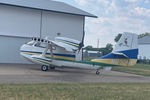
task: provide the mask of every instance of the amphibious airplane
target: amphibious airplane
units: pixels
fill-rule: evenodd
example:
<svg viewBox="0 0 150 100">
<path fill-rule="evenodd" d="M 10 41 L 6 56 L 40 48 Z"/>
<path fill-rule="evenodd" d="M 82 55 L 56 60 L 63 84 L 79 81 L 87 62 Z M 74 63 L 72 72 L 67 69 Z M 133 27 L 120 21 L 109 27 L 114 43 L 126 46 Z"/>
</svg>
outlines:
<svg viewBox="0 0 150 100">
<path fill-rule="evenodd" d="M 81 56 L 81 49 L 82 49 L 80 41 L 64 37 L 56 37 L 54 41 L 48 39 L 34 38 L 29 42 L 28 43 L 21 46 L 20 51 L 21 56 L 22 56 L 27 59 L 34 63 L 42 65 L 41 66 L 41 70 L 43 71 L 47 71 L 49 66 L 51 70 L 52 69 L 55 69 L 55 67 L 69 67 L 87 69 L 92 69 L 96 70 L 96 74 L 100 75 L 100 70 L 101 68 L 111 66 L 111 67 L 118 66 L 131 66 L 135 65 L 137 61 L 138 49 L 138 45 L 137 41 L 138 37 L 136 34 L 130 33 L 124 33 L 121 37 L 117 44 L 116 44 L 114 49 L 111 53 L 104 56 L 96 59 L 92 59 L 91 61 L 79 61 L 78 57 Z"/>
</svg>

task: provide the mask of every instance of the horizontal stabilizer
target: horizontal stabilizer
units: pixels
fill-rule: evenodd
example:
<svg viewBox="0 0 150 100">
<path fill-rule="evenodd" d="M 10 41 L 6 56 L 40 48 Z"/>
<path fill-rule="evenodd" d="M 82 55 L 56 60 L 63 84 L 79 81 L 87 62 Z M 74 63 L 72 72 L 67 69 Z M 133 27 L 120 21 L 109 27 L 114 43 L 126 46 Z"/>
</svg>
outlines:
<svg viewBox="0 0 150 100">
<path fill-rule="evenodd" d="M 119 59 L 119 57 L 126 58 L 130 58 L 128 56 L 123 53 L 121 53 L 115 52 L 117 53 L 113 52 L 112 53 L 113 55 L 118 56 Z"/>
</svg>

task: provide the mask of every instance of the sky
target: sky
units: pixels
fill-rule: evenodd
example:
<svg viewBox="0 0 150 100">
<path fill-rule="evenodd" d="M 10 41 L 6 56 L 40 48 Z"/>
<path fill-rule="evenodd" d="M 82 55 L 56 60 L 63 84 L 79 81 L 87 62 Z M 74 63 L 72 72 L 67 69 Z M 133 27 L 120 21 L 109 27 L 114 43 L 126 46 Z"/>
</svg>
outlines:
<svg viewBox="0 0 150 100">
<path fill-rule="evenodd" d="M 150 0 L 55 0 L 58 1 L 64 2 L 73 6 L 81 9 L 88 12 L 98 16 L 98 18 L 90 18 L 88 17 L 86 18 L 85 29 L 86 34 L 85 39 L 85 46 L 90 45 L 94 46 L 92 47 L 97 47 L 97 42 L 99 38 L 99 47 L 106 47 L 104 46 L 108 43 L 115 44 L 114 40 L 115 36 L 119 33 L 128 32 L 139 34 L 147 32 L 150 32 Z"/>
</svg>

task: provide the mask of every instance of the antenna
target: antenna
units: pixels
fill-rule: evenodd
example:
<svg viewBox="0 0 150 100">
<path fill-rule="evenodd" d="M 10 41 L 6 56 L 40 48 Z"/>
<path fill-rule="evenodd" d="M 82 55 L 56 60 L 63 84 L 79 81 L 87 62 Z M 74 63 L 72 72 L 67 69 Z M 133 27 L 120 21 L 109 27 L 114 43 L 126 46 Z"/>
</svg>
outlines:
<svg viewBox="0 0 150 100">
<path fill-rule="evenodd" d="M 97 48 L 99 48 L 99 39 L 98 37 L 97 44 Z"/>
<path fill-rule="evenodd" d="M 40 39 L 42 35 L 42 21 L 43 15 L 43 11 L 41 9 L 41 14 L 40 27 Z"/>
</svg>

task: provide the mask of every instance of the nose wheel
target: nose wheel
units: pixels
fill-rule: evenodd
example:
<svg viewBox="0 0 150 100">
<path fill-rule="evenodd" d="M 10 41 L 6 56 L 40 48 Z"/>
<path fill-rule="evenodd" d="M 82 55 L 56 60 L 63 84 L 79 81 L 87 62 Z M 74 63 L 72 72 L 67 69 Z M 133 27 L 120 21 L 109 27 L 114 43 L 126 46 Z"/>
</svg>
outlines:
<svg viewBox="0 0 150 100">
<path fill-rule="evenodd" d="M 42 71 L 47 71 L 48 70 L 48 66 L 44 65 L 42 65 L 41 68 Z"/>
</svg>

